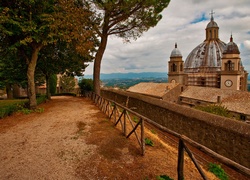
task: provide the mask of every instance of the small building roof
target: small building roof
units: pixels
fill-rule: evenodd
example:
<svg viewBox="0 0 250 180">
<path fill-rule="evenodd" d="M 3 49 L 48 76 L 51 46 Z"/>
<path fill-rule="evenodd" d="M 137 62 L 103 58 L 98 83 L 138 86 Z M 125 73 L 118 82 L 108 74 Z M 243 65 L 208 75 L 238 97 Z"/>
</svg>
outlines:
<svg viewBox="0 0 250 180">
<path fill-rule="evenodd" d="M 178 85 L 178 83 L 159 83 L 147 82 L 144 82 L 137 84 L 129 88 L 127 91 L 132 92 L 148 95 L 152 96 L 163 97 L 168 91 L 172 89 Z"/>
<path fill-rule="evenodd" d="M 233 42 L 233 38 L 231 34 L 230 40 L 231 41 L 227 44 L 225 49 L 224 50 L 223 54 L 240 54 L 239 48 L 238 48 L 237 44 Z"/>
<path fill-rule="evenodd" d="M 186 90 L 181 93 L 180 97 L 184 97 L 198 100 L 205 101 L 213 103 L 217 103 L 217 97 L 220 96 L 221 98 L 221 104 L 226 107 L 227 107 L 228 110 L 245 114 L 250 114 L 250 92 L 245 91 L 231 90 L 224 90 L 217 88 L 200 87 L 196 86 L 188 86 Z"/>
<path fill-rule="evenodd" d="M 170 58 L 173 57 L 182 57 L 182 55 L 180 51 L 177 47 L 177 43 L 175 43 L 175 47 L 172 51 L 170 57 Z"/>
</svg>

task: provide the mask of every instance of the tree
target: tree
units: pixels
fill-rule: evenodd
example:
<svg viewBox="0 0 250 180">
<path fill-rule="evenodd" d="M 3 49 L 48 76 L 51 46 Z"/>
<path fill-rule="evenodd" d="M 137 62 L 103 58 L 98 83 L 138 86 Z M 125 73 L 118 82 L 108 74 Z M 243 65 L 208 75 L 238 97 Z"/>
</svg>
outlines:
<svg viewBox="0 0 250 180">
<path fill-rule="evenodd" d="M 81 80 L 78 84 L 80 88 L 80 93 L 82 97 L 85 93 L 86 92 L 88 92 L 93 91 L 94 87 L 93 89 L 93 80 L 91 79 L 83 79 L 85 78 L 81 79 Z"/>
<path fill-rule="evenodd" d="M 44 74 L 46 81 L 46 86 L 47 98 L 50 99 L 50 92 L 49 88 L 50 88 L 49 80 L 51 75 L 56 74 L 62 74 L 66 73 L 69 75 L 76 76 L 74 75 L 82 76 L 84 71 L 87 66 L 85 63 L 93 60 L 93 57 L 89 54 L 82 55 L 78 53 L 77 53 L 76 49 L 73 44 L 69 44 L 64 42 L 57 42 L 57 44 L 53 44 L 46 47 L 41 50 L 40 55 L 40 60 L 37 65 L 37 71 L 38 71 Z M 94 51 L 94 48 L 91 50 Z"/>
<path fill-rule="evenodd" d="M 40 50 L 50 44 L 56 44 L 58 40 L 64 41 L 70 44 L 73 44 L 79 54 L 88 54 L 90 49 L 93 47 L 93 35 L 92 31 L 88 26 L 85 21 L 90 15 L 80 1 L 74 0 L 42 0 L 44 1 L 36 0 L 1 0 L 0 5 L 0 38 L 1 44 L 0 51 L 4 51 L 11 54 L 17 54 L 26 60 L 27 68 L 27 72 L 29 104 L 30 108 L 32 109 L 36 108 L 36 102 L 35 83 L 34 76 Z"/>
<path fill-rule="evenodd" d="M 94 65 L 94 91 L 98 94 L 100 94 L 100 70 L 102 58 L 105 51 L 109 35 L 115 35 L 124 39 L 128 40 L 132 38 L 135 39 L 141 36 L 143 32 L 147 31 L 151 27 L 155 27 L 162 17 L 160 14 L 169 4 L 170 0 L 85 0 L 85 3 L 93 13 L 93 15 L 90 19 L 90 23 L 95 22 L 97 23 L 92 23 L 93 28 L 97 33 L 101 40 L 99 47 L 95 56 Z"/>
<path fill-rule="evenodd" d="M 56 93 L 57 83 L 57 75 L 55 74 L 53 75 L 51 75 L 49 79 L 49 93 L 53 95 Z M 48 92 L 48 87 L 47 90 Z"/>
<path fill-rule="evenodd" d="M 20 59 L 16 58 L 17 57 L 12 55 L 14 54 L 4 54 L 0 52 L 0 89 L 2 89 L 6 88 L 7 96 L 8 99 L 11 99 L 17 96 L 13 93 L 14 87 L 14 86 L 25 87 L 27 86 L 27 78 L 24 72 L 26 71 L 26 67 L 25 62 Z"/>
<path fill-rule="evenodd" d="M 65 93 L 69 93 L 73 91 L 75 87 L 76 83 L 75 82 L 75 78 L 73 76 L 69 76 L 65 74 L 61 76 L 60 79 L 60 88 L 62 88 L 62 92 Z"/>
</svg>

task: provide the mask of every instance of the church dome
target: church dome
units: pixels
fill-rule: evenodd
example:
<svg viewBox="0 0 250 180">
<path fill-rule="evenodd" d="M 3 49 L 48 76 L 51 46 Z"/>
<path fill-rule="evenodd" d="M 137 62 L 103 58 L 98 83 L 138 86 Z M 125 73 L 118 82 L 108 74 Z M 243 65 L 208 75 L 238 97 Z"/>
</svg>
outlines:
<svg viewBox="0 0 250 180">
<path fill-rule="evenodd" d="M 210 21 L 207 26 L 206 31 L 206 38 L 203 42 L 193 49 L 189 55 L 187 57 L 184 64 L 184 71 L 187 73 L 193 73 L 197 72 L 197 73 L 205 71 L 208 72 L 215 72 L 220 71 L 222 55 L 226 46 L 226 43 L 225 43 L 219 39 L 219 34 L 218 32 L 219 28 L 212 15 L 214 13 L 211 13 L 211 17 Z"/>
<path fill-rule="evenodd" d="M 211 20 L 207 25 L 206 29 L 207 28 L 212 28 L 213 27 L 218 28 L 218 27 L 217 23 L 213 20 Z"/>
<path fill-rule="evenodd" d="M 177 44 L 176 42 L 175 47 L 172 51 L 170 57 L 182 57 L 182 55 L 178 48 L 177 49 Z"/>
<path fill-rule="evenodd" d="M 205 41 L 192 50 L 185 61 L 184 68 L 185 68 L 185 72 L 200 72 L 202 68 L 206 68 L 207 71 L 211 71 L 212 72 L 220 70 L 222 54 L 226 45 L 225 43 L 219 40 L 214 40 L 210 41 Z"/>
<path fill-rule="evenodd" d="M 211 12 L 211 18 L 209 23 L 208 23 L 206 28 L 219 28 L 217 24 L 214 20 L 213 15 L 215 13 Z"/>
<path fill-rule="evenodd" d="M 240 54 L 240 52 L 236 43 L 233 42 L 233 39 L 231 34 L 230 41 L 226 46 L 225 50 L 224 50 L 223 54 Z"/>
</svg>

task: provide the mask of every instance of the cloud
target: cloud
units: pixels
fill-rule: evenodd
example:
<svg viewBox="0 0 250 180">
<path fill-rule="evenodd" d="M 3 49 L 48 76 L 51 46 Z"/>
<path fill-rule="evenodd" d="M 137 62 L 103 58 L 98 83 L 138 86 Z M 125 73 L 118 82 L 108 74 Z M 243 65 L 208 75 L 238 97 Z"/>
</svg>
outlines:
<svg viewBox="0 0 250 180">
<path fill-rule="evenodd" d="M 205 40 L 205 29 L 210 20 L 210 13 L 212 9 L 215 13 L 213 16 L 219 27 L 219 38 L 226 43 L 228 43 L 232 32 L 234 40 L 234 42 L 239 45 L 241 53 L 241 58 L 246 70 L 250 73 L 250 55 L 249 51 L 250 45 L 250 29 L 249 31 L 250 13 L 249 9 L 250 5 L 250 0 L 212 0 L 208 1 L 192 0 L 185 1 L 181 0 L 172 0 L 167 8 L 162 13 L 163 17 L 156 27 L 152 28 L 135 41 L 131 40 L 131 43 L 124 44 L 122 40 L 113 36 L 109 37 L 108 43 L 102 62 L 101 73 L 126 72 L 168 72 L 168 63 L 171 52 L 174 48 L 174 45 L 177 41 L 178 47 L 183 56 L 183 60 L 185 60 L 189 53 L 198 45 Z M 86 74 L 92 74 L 93 63 L 86 70 Z"/>
</svg>

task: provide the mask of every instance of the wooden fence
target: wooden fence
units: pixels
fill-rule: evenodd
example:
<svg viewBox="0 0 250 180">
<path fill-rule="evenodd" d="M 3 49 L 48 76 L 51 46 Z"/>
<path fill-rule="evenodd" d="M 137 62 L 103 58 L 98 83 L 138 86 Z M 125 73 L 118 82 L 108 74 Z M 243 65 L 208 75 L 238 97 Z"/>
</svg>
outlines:
<svg viewBox="0 0 250 180">
<path fill-rule="evenodd" d="M 200 166 L 194 155 L 191 151 L 186 144 L 188 144 L 202 152 L 224 164 L 247 177 L 250 177 L 250 169 L 247 168 L 225 157 L 220 155 L 208 148 L 202 145 L 183 135 L 181 135 L 165 127 L 160 125 L 144 116 L 137 113 L 130 109 L 111 100 L 102 97 L 92 92 L 87 94 L 87 96 L 92 99 L 97 106 L 112 120 L 112 118 L 116 127 L 119 123 L 124 135 L 128 138 L 134 133 L 135 135 L 141 150 L 141 154 L 144 155 L 145 153 L 145 148 L 144 123 L 146 122 L 156 127 L 162 131 L 172 135 L 179 139 L 178 146 L 178 160 L 177 164 L 178 180 L 184 180 L 184 170 L 183 172 L 184 164 L 184 152 L 188 153 L 187 154 L 193 162 L 195 166 L 204 180 L 208 179 L 203 171 Z"/>
</svg>

